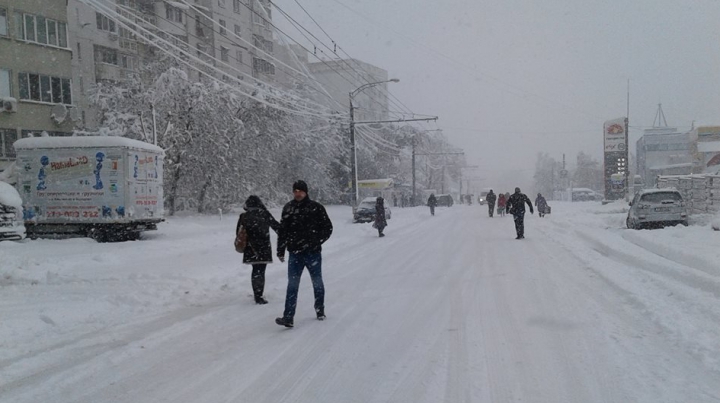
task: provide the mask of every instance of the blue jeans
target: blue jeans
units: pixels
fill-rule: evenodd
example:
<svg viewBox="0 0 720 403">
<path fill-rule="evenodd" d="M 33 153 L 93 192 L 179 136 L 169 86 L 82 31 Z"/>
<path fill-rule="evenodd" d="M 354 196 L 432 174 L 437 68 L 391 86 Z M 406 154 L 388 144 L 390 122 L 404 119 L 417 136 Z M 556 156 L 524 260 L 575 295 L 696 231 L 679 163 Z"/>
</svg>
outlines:
<svg viewBox="0 0 720 403">
<path fill-rule="evenodd" d="M 298 292 L 302 273 L 305 267 L 307 267 L 313 285 L 315 301 L 315 312 L 324 311 L 324 296 L 325 292 L 322 277 L 322 258 L 320 252 L 302 252 L 300 253 L 289 253 L 288 270 L 288 282 L 285 305 L 285 309 L 283 315 L 284 319 L 293 319 L 295 314 L 297 304 Z"/>
</svg>

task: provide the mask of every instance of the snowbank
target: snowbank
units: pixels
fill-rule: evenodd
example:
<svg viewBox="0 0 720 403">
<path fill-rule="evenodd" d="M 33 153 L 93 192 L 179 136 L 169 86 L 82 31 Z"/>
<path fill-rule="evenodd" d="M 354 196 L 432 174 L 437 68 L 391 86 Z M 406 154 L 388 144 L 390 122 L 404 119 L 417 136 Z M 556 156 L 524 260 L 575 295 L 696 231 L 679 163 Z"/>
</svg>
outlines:
<svg viewBox="0 0 720 403">
<path fill-rule="evenodd" d="M 15 208 L 19 211 L 23 210 L 22 209 L 22 200 L 20 196 L 14 187 L 6 182 L 0 181 L 0 204 L 11 206 Z"/>
</svg>

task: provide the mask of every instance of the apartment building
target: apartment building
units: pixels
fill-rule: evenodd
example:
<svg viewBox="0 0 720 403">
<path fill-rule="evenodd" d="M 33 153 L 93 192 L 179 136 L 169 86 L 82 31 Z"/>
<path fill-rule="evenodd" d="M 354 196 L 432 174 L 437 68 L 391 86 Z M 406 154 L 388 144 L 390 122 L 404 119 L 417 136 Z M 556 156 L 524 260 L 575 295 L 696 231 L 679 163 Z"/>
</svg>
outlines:
<svg viewBox="0 0 720 403">
<path fill-rule="evenodd" d="M 17 139 L 44 132 L 53 135 L 70 135 L 75 123 L 77 110 L 73 92 L 72 53 L 68 39 L 68 25 L 66 0 L 0 0 L 0 170 L 15 158 L 13 144 Z"/>
</svg>

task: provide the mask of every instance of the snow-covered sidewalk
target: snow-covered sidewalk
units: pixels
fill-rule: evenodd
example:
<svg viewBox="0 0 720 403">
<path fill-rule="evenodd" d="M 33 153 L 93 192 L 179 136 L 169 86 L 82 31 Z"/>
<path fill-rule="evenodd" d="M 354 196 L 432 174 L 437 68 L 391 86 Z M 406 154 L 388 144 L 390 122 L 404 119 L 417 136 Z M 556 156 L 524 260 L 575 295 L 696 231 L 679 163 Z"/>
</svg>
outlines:
<svg viewBox="0 0 720 403">
<path fill-rule="evenodd" d="M 385 238 L 380 239 L 370 225 L 351 224 L 349 207 L 328 208 L 336 230 L 324 249 L 323 270 L 327 289 L 325 322 L 315 321 L 309 277 L 303 276 L 295 329 L 286 330 L 272 322 L 282 311 L 286 278 L 284 264 L 269 265 L 266 289 L 269 305 L 254 305 L 248 269 L 231 247 L 236 218 L 198 217 L 172 219 L 137 243 L 99 244 L 85 239 L 2 242 L 0 250 L 0 402 L 349 402 L 679 402 L 712 402 L 720 399 L 720 254 L 717 247 L 720 235 L 705 225 L 649 231 L 626 231 L 622 205 L 551 202 L 553 214 L 542 219 L 527 214 L 526 240 L 516 241 L 511 217 L 489 218 L 485 207 L 463 205 L 439 209 L 433 218 L 425 208 L 394 209 Z"/>
</svg>

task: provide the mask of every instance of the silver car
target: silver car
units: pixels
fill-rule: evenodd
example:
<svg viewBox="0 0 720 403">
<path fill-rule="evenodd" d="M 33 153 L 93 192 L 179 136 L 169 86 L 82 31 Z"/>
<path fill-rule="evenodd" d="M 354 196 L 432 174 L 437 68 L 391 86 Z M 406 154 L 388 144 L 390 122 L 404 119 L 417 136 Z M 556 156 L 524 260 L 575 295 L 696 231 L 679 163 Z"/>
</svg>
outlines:
<svg viewBox="0 0 720 403">
<path fill-rule="evenodd" d="M 681 194 L 676 190 L 672 188 L 664 188 L 662 189 L 647 189 L 637 192 L 630 204 L 626 224 L 629 229 L 655 228 L 662 227 L 666 225 L 674 225 L 681 224 L 687 226 L 688 222 L 687 210 Z"/>
</svg>

